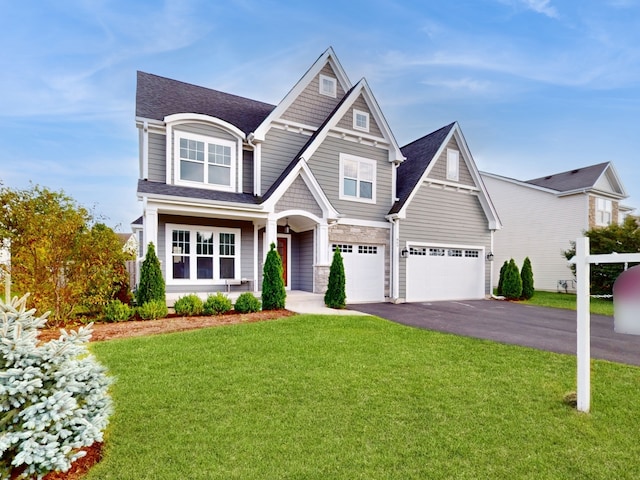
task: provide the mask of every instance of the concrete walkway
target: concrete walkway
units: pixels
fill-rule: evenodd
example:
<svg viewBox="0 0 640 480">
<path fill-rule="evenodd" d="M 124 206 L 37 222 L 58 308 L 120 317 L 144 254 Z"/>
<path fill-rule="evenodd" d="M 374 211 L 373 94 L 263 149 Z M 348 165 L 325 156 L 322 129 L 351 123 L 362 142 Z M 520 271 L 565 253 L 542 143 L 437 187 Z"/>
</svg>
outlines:
<svg viewBox="0 0 640 480">
<path fill-rule="evenodd" d="M 327 308 L 324 304 L 324 296 L 321 294 L 315 294 L 302 291 L 293 290 L 291 291 L 287 291 L 286 304 L 286 309 L 297 313 L 304 314 L 340 315 L 370 315 L 368 313 L 345 309 L 344 310 Z"/>
</svg>

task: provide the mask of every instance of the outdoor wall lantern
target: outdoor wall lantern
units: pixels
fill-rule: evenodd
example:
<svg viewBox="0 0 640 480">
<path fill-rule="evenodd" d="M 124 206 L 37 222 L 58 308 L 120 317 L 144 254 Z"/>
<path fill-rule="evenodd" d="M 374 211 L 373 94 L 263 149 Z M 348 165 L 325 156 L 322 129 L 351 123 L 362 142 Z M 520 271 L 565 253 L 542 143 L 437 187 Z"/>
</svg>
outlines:
<svg viewBox="0 0 640 480">
<path fill-rule="evenodd" d="M 402 258 L 407 258 L 409 252 L 407 248 L 403 248 L 400 253 Z"/>
<path fill-rule="evenodd" d="M 290 228 L 288 222 L 288 217 L 286 220 L 286 224 L 284 228 L 284 232 L 285 234 L 289 234 L 290 232 Z"/>
<path fill-rule="evenodd" d="M 494 260 L 494 254 L 491 252 L 489 252 L 486 256 L 487 261 L 491 261 L 490 262 Z"/>
</svg>

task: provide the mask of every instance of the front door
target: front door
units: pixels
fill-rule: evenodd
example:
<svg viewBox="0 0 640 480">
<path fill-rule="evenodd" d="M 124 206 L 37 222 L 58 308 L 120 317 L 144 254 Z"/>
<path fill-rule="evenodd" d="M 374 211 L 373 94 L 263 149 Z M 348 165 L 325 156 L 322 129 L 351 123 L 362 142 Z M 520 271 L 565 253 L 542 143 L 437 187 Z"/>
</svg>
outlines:
<svg viewBox="0 0 640 480">
<path fill-rule="evenodd" d="M 283 276 L 285 287 L 288 286 L 287 280 L 288 276 L 288 238 L 284 237 L 277 237 L 277 251 L 281 258 L 283 267 Z"/>
</svg>

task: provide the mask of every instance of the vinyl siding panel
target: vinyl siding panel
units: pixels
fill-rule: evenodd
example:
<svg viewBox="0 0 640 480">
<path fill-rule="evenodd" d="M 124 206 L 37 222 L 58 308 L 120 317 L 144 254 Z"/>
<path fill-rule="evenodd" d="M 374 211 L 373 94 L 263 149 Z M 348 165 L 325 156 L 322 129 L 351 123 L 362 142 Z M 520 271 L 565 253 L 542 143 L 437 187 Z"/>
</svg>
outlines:
<svg viewBox="0 0 640 480">
<path fill-rule="evenodd" d="M 460 152 L 459 159 L 460 160 L 459 167 L 459 178 L 457 183 L 469 186 L 475 186 L 475 182 L 474 182 L 468 167 L 463 159 L 463 155 L 455 138 L 451 138 L 446 147 L 435 162 L 430 171 L 428 177 L 429 178 L 442 181 L 452 182 L 446 178 L 447 168 L 447 148 L 453 149 Z"/>
<path fill-rule="evenodd" d="M 365 112 L 369 114 L 369 132 L 362 132 L 373 136 L 383 138 L 382 132 L 376 122 L 367 103 L 362 95 L 360 95 L 353 104 L 353 105 L 337 124 L 337 127 L 353 131 L 357 133 L 362 131 L 353 128 L 353 109 Z"/>
<path fill-rule="evenodd" d="M 494 284 L 498 282 L 499 270 L 504 261 L 513 258 L 520 269 L 525 257 L 529 257 L 532 264 L 535 289 L 556 291 L 558 280 L 574 279 L 562 252 L 570 248 L 570 242 L 576 240 L 588 226 L 588 201 L 586 195 L 576 195 L 558 198 L 554 194 L 523 186 L 484 175 L 483 179 L 503 225 L 503 229 L 495 233 L 494 242 Z"/>
<path fill-rule="evenodd" d="M 243 150 L 242 155 L 243 153 L 243 193 L 253 193 L 253 177 L 254 170 L 253 155 L 253 151 L 247 150 Z"/>
<path fill-rule="evenodd" d="M 297 209 L 305 210 L 319 217 L 323 216 L 322 210 L 316 201 L 311 192 L 302 178 L 299 175 L 289 188 L 283 195 L 280 200 L 276 203 L 275 208 L 276 213 L 278 213 L 286 210 Z"/>
<path fill-rule="evenodd" d="M 376 221 L 385 221 L 384 217 L 389 211 L 391 207 L 391 191 L 392 165 L 388 160 L 388 150 L 348 141 L 333 137 L 327 137 L 323 143 L 309 160 L 309 166 L 331 204 L 342 214 L 346 217 Z M 339 199 L 339 185 L 340 173 L 339 169 L 341 153 L 349 154 L 375 160 L 376 164 L 376 204 L 371 204 Z"/>
<path fill-rule="evenodd" d="M 309 136 L 289 131 L 272 128 L 267 134 L 264 142 L 262 146 L 261 171 L 261 185 L 262 193 L 266 192 L 270 186 L 274 183 L 285 168 L 292 161 L 309 139 Z"/>
<path fill-rule="evenodd" d="M 148 172 L 150 181 L 162 182 L 163 184 L 166 180 L 166 158 L 166 135 L 164 135 L 153 133 L 149 133 L 148 153 L 149 159 Z"/>
<path fill-rule="evenodd" d="M 160 215 L 158 223 L 158 242 L 157 255 L 160 260 L 162 272 L 165 279 L 167 278 L 166 271 L 166 250 L 170 241 L 166 236 L 166 225 L 171 224 L 214 227 L 222 228 L 226 227 L 231 228 L 237 228 L 241 229 L 240 247 L 240 278 L 253 279 L 253 226 L 252 222 L 248 222 L 217 219 L 212 219 L 166 215 Z M 225 285 L 167 285 L 167 293 L 190 293 L 194 292 L 201 293 L 220 291 L 225 291 Z"/>
<path fill-rule="evenodd" d="M 490 232 L 488 228 L 488 223 L 477 196 L 473 193 L 459 192 L 432 186 L 422 185 L 407 208 L 406 219 L 400 221 L 400 248 L 404 248 L 407 242 L 426 242 L 470 246 L 483 246 L 486 254 L 490 248 Z M 404 298 L 406 294 L 406 261 L 401 259 L 399 271 L 400 277 L 400 297 Z M 490 293 L 490 274 L 491 262 L 487 262 L 485 273 L 485 292 Z"/>
<path fill-rule="evenodd" d="M 337 83 L 337 94 L 335 98 L 320 94 L 319 91 L 319 75 L 322 74 L 336 79 L 334 71 L 328 63 L 300 94 L 282 116 L 282 119 L 289 120 L 306 125 L 315 127 L 319 127 L 333 110 L 345 93 L 338 81 Z"/>
<path fill-rule="evenodd" d="M 313 292 L 313 247 L 314 235 L 313 229 L 293 236 L 292 242 L 295 246 L 294 251 L 292 277 L 292 289 Z"/>
</svg>

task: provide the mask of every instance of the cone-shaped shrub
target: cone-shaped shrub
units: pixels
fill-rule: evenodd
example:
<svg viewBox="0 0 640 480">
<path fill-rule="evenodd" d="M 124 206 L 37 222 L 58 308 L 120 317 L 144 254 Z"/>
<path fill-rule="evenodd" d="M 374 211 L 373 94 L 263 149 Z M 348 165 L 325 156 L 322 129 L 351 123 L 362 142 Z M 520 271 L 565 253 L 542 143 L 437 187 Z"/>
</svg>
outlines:
<svg viewBox="0 0 640 480">
<path fill-rule="evenodd" d="M 156 300 L 165 301 L 165 283 L 162 275 L 160 263 L 155 251 L 154 243 L 149 243 L 146 255 L 141 268 L 140 279 L 136 294 L 137 305 L 141 306 L 148 302 Z"/>
<path fill-rule="evenodd" d="M 526 300 L 532 298 L 534 294 L 534 281 L 531 263 L 529 257 L 526 257 L 523 264 L 521 272 L 522 286 L 522 298 Z"/>
<path fill-rule="evenodd" d="M 286 298 L 286 293 L 283 275 L 283 267 L 281 258 L 276 249 L 274 243 L 271 243 L 270 250 L 267 255 L 263 269 L 262 300 L 262 310 L 273 310 L 285 308 Z"/>
<path fill-rule="evenodd" d="M 508 266 L 508 261 L 505 260 L 500 270 L 499 277 L 499 279 L 497 289 L 497 295 L 502 296 L 503 294 L 503 289 L 504 277 L 506 270 Z"/>
<path fill-rule="evenodd" d="M 502 287 L 503 295 L 508 299 L 519 299 L 522 294 L 522 280 L 518 268 L 513 259 L 511 259 L 508 264 L 505 270 L 504 279 Z"/>
<path fill-rule="evenodd" d="M 324 297 L 325 305 L 331 308 L 336 308 L 338 309 L 345 308 L 346 304 L 346 280 L 343 261 L 339 248 L 336 248 L 330 268 L 328 283 L 328 287 Z"/>
</svg>

